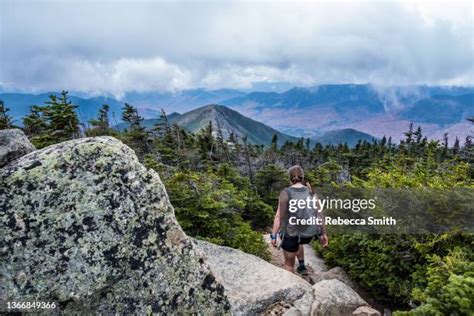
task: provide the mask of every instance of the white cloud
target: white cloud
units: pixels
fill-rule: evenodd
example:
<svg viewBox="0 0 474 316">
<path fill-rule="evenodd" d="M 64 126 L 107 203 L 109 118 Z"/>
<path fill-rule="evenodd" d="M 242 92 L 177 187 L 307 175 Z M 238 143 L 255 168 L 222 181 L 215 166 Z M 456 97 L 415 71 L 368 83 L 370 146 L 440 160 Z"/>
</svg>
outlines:
<svg viewBox="0 0 474 316">
<path fill-rule="evenodd" d="M 394 85 L 419 83 L 438 84 L 474 84 L 473 2 L 380 1 L 258 2 L 159 2 L 139 1 L 135 2 L 87 1 L 37 1 L 31 2 L 7 0 L 0 3 L 0 84 L 8 89 L 43 90 L 65 89 L 119 95 L 126 91 L 175 90 L 197 87 L 217 88 L 222 87 L 249 87 L 253 81 L 289 81 L 295 84 L 306 85 L 328 82 L 370 82 L 381 85 Z"/>
</svg>

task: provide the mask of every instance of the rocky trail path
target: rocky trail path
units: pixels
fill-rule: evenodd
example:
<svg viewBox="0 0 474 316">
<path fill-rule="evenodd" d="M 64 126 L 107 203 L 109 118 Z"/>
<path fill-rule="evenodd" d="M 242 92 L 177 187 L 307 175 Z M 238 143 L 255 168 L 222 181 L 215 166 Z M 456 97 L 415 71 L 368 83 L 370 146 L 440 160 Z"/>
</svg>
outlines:
<svg viewBox="0 0 474 316">
<path fill-rule="evenodd" d="M 305 263 L 307 267 L 308 271 L 308 276 L 303 278 L 311 284 L 314 284 L 317 278 L 315 273 L 324 272 L 328 270 L 323 259 L 317 255 L 311 245 L 304 245 L 305 259 Z M 282 250 L 279 248 L 271 246 L 271 240 L 269 234 L 264 234 L 264 240 L 266 241 L 271 257 L 270 263 L 281 268 L 284 268 L 284 260 Z M 299 261 L 295 260 L 295 270 Z"/>
<path fill-rule="evenodd" d="M 308 270 L 308 275 L 304 277 L 296 273 L 295 274 L 311 284 L 312 285 L 323 280 L 336 279 L 344 283 L 354 290 L 367 302 L 384 315 L 391 315 L 391 312 L 383 305 L 378 303 L 369 293 L 353 282 L 342 268 L 338 267 L 330 269 L 326 266 L 325 262 L 315 251 L 311 245 L 304 245 L 305 263 Z M 284 259 L 282 249 L 272 246 L 269 234 L 264 234 L 264 239 L 268 246 L 268 249 L 271 255 L 270 263 L 280 268 L 284 268 Z M 297 259 L 295 262 L 295 272 L 298 265 Z M 373 315 L 382 315 L 373 310 L 373 311 Z M 366 314 L 361 312 L 361 315 L 370 315 L 370 312 Z M 284 307 L 280 309 L 284 311 Z M 279 315 L 277 313 L 271 315 Z M 282 315 L 286 313 L 283 312 Z"/>
</svg>

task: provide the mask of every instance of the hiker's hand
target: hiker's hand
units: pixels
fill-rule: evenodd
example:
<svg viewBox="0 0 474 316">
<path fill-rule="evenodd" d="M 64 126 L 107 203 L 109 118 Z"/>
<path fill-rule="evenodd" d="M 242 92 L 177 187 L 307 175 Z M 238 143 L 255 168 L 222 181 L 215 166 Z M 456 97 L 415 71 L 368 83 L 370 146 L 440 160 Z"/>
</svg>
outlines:
<svg viewBox="0 0 474 316">
<path fill-rule="evenodd" d="M 321 235 L 319 239 L 320 239 L 320 242 L 323 247 L 327 247 L 328 243 L 328 236 L 326 234 L 322 234 L 324 235 Z"/>
<path fill-rule="evenodd" d="M 270 233 L 272 234 L 270 234 L 271 242 L 272 246 L 276 247 L 277 241 L 277 234 Z"/>
<path fill-rule="evenodd" d="M 272 239 L 271 242 L 272 246 L 275 247 L 276 247 L 277 241 L 276 239 Z"/>
</svg>

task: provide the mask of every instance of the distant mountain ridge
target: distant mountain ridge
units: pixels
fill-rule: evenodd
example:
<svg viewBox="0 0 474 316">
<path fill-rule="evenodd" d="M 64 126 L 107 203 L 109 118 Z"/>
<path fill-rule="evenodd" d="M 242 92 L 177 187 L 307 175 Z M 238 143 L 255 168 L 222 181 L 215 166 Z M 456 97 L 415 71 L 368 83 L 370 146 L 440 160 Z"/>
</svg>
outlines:
<svg viewBox="0 0 474 316">
<path fill-rule="evenodd" d="M 110 121 L 115 125 L 120 124 L 123 104 L 127 102 L 138 108 L 139 114 L 145 118 L 144 124 L 153 125 L 153 120 L 159 117 L 161 107 L 168 112 L 186 113 L 208 104 L 219 104 L 229 107 L 250 118 L 256 118 L 268 126 L 285 134 L 316 138 L 326 132 L 336 130 L 351 129 L 378 137 L 391 136 L 394 142 L 399 142 L 411 122 L 416 126 L 421 126 L 424 133 L 429 139 L 440 139 L 444 133 L 449 133 L 452 140 L 457 136 L 462 140 L 471 132 L 466 118 L 474 115 L 474 87 L 409 86 L 405 87 L 378 87 L 368 84 L 325 84 L 312 87 L 297 87 L 281 92 L 247 92 L 231 89 L 208 90 L 204 89 L 197 89 L 174 92 L 129 92 L 124 95 L 122 100 L 102 96 L 89 98 L 70 95 L 72 102 L 80 106 L 77 111 L 81 122 L 87 125 L 88 121 L 96 116 L 103 103 L 110 104 Z M 21 118 L 28 114 L 30 105 L 43 105 L 50 93 L 37 94 L 1 93 L 0 97 L 11 110 L 10 114 L 15 119 L 15 123 L 21 125 Z"/>
<path fill-rule="evenodd" d="M 388 108 L 393 107 L 394 112 L 410 113 L 411 108 L 417 111 L 416 107 L 422 104 L 436 106 L 440 103 L 448 104 L 455 103 L 456 107 L 450 107 L 445 113 L 451 115 L 467 112 L 474 107 L 474 88 L 447 88 L 435 87 L 431 88 L 423 87 L 415 91 L 408 89 L 394 88 L 388 92 L 383 92 L 368 84 L 339 84 L 335 85 L 324 85 L 307 88 L 293 88 L 283 93 L 269 92 L 253 92 L 246 95 L 222 101 L 223 105 L 238 107 L 248 104 L 252 104 L 254 109 L 276 108 L 307 109 L 332 109 L 339 112 L 349 111 L 360 113 L 364 112 L 374 115 L 386 112 Z M 405 106 L 400 109 L 396 107 L 401 105 L 395 103 L 401 103 Z"/>
<path fill-rule="evenodd" d="M 421 126 L 424 133 L 429 139 L 440 139 L 440 135 L 449 132 L 453 142 L 456 136 L 463 140 L 469 134 L 469 130 L 465 128 L 466 118 L 474 116 L 474 87 L 440 87 L 436 86 L 390 87 L 378 87 L 368 84 L 331 84 L 305 88 L 294 88 L 281 93 L 271 92 L 255 92 L 220 102 L 226 105 L 250 115 L 264 118 L 263 122 L 287 133 L 305 135 L 313 138 L 325 132 L 334 130 L 351 128 L 380 138 L 385 135 L 392 137 L 395 143 L 403 138 L 403 133 L 407 131 L 411 121 L 416 126 Z M 285 112 L 285 118 L 281 117 Z"/>
<path fill-rule="evenodd" d="M 122 98 L 137 107 L 142 108 L 164 108 L 171 109 L 175 112 L 186 112 L 192 109 L 209 104 L 220 104 L 221 101 L 245 95 L 247 93 L 233 89 L 221 89 L 215 90 L 195 89 L 173 92 L 129 92 Z"/>
<path fill-rule="evenodd" d="M 423 99 L 416 102 L 410 108 L 403 110 L 400 114 L 401 117 L 415 122 L 441 124 L 442 125 L 457 123 L 461 121 L 465 118 L 474 115 L 474 100 L 474 93 L 456 96 L 442 95 L 435 95 L 428 99 Z"/>
<path fill-rule="evenodd" d="M 276 133 L 278 140 L 277 142 L 280 147 L 287 141 L 296 142 L 298 138 L 281 132 L 262 123 L 249 118 L 227 107 L 221 105 L 211 104 L 182 114 L 174 113 L 168 115 L 168 121 L 172 124 L 176 124 L 193 133 L 197 133 L 208 126 L 210 122 L 212 123 L 214 136 L 218 137 L 219 131 L 226 140 L 232 132 L 241 143 L 243 137 L 247 136 L 249 143 L 260 145 L 270 145 L 272 138 Z M 318 142 L 324 145 L 346 143 L 350 146 L 354 146 L 360 141 L 371 141 L 376 138 L 371 135 L 357 131 L 353 129 L 341 129 L 327 132 L 320 136 L 311 140 L 312 145 Z M 150 130 L 158 123 L 162 122 L 161 118 L 144 120 L 141 125 Z M 127 123 L 121 123 L 115 126 L 115 128 L 122 131 L 127 128 Z"/>
<path fill-rule="evenodd" d="M 255 102 L 259 105 L 265 107 L 285 107 L 289 106 L 303 108 L 318 105 L 324 105 L 354 102 L 364 100 L 363 104 L 370 107 L 371 111 L 383 111 L 383 105 L 376 92 L 372 89 L 370 85 L 344 84 L 342 85 L 325 85 L 308 88 L 304 88 L 296 87 L 282 93 L 270 92 L 253 92 L 243 96 L 223 101 L 222 104 L 232 106 L 236 106 L 248 102 Z"/>
</svg>

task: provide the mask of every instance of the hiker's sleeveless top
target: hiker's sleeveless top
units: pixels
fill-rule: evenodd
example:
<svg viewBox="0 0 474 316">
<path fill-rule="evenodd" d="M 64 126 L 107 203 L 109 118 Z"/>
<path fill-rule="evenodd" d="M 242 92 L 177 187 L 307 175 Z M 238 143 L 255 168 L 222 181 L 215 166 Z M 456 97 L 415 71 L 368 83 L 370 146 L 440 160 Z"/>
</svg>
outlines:
<svg viewBox="0 0 474 316">
<path fill-rule="evenodd" d="M 283 232 L 285 236 L 298 237 L 310 237 L 317 236 L 320 232 L 320 227 L 317 225 L 307 225 L 291 224 L 289 221 L 291 216 L 296 218 L 294 219 L 301 219 L 308 220 L 313 217 L 317 217 L 317 210 L 307 206 L 299 209 L 297 205 L 295 207 L 298 209 L 294 212 L 290 212 L 290 205 L 289 207 L 290 200 L 307 200 L 307 198 L 313 199 L 313 195 L 306 186 L 301 187 L 289 187 L 285 189 L 285 190 L 288 195 L 288 208 L 286 211 L 286 215 L 282 224 L 283 226 L 282 232 Z"/>
</svg>

